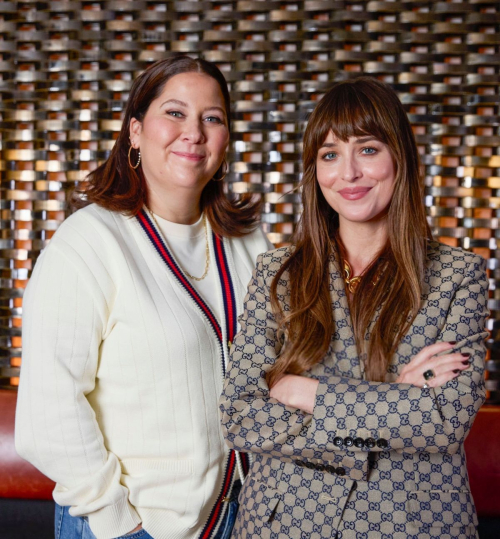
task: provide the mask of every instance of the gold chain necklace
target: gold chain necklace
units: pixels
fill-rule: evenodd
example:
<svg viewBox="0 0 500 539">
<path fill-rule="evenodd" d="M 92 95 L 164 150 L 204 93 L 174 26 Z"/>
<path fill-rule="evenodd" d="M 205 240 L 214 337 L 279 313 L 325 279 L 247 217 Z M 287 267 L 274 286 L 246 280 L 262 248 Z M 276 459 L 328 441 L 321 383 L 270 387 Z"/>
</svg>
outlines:
<svg viewBox="0 0 500 539">
<path fill-rule="evenodd" d="M 210 262 L 210 257 L 209 246 L 207 224 L 206 217 L 204 213 L 203 219 L 205 235 L 205 239 L 206 243 L 205 248 L 206 260 L 204 274 L 200 277 L 196 277 L 191 275 L 185 270 L 183 270 L 184 274 L 191 279 L 198 281 L 202 281 L 207 275 L 209 270 Z M 158 233 L 165 243 L 168 244 L 163 234 L 155 217 L 153 212 L 146 206 L 149 214 L 154 222 L 156 228 Z"/>
<path fill-rule="evenodd" d="M 351 276 L 352 272 L 352 268 L 346 259 L 344 259 L 344 280 L 347 286 L 350 293 L 354 294 L 361 281 L 362 277 L 360 276 Z"/>
</svg>

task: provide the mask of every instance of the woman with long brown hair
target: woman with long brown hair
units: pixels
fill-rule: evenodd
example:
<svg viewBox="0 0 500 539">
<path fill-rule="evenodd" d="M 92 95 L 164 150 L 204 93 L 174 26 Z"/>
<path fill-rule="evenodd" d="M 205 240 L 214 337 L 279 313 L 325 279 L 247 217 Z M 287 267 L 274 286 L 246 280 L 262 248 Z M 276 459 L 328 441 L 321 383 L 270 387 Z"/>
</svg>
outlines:
<svg viewBox="0 0 500 539">
<path fill-rule="evenodd" d="M 247 284 L 257 255 L 270 247 L 257 224 L 259 208 L 252 200 L 230 201 L 224 193 L 222 180 L 228 167 L 225 157 L 230 135 L 230 98 L 224 77 L 215 65 L 200 59 L 173 57 L 149 66 L 132 84 L 119 136 L 108 160 L 91 173 L 84 194 L 86 204 L 63 223 L 37 262 L 23 301 L 23 360 L 16 425 L 16 446 L 20 454 L 56 482 L 56 539 L 107 539 L 125 536 L 129 539 L 222 539 L 230 534 L 235 512 L 234 494 L 248 467 L 247 457 L 227 448 L 220 432 L 217 404 L 228 354 Z"/>
<path fill-rule="evenodd" d="M 374 79 L 365 77 L 335 84 L 313 111 L 304 136 L 302 193 L 303 211 L 294 244 L 259 256 L 248 291 L 240 332 L 235 339 L 221 402 L 223 431 L 230 448 L 254 453 L 255 459 L 242 491 L 234 538 L 340 538 L 344 539 L 456 537 L 475 539 L 477 520 L 468 482 L 463 442 L 484 399 L 485 322 L 488 285 L 483 258 L 433 241 L 426 221 L 417 147 L 404 109 L 392 88 Z"/>
</svg>

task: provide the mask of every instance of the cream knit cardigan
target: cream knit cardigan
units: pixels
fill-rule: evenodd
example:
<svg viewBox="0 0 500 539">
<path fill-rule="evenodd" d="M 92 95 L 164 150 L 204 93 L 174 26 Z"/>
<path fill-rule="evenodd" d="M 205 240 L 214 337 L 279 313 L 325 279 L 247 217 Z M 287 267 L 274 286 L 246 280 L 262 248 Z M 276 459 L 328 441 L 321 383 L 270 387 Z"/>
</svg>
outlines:
<svg viewBox="0 0 500 539">
<path fill-rule="evenodd" d="M 16 422 L 16 446 L 18 453 L 57 483 L 53 497 L 58 504 L 71 506 L 72 516 L 86 515 L 96 539 L 109 539 L 125 534 L 142 521 L 144 528 L 156 539 L 193 539 L 199 536 L 221 489 L 228 449 L 221 435 L 217 402 L 222 389 L 222 362 L 219 342 L 190 295 L 180 286 L 156 251 L 135 217 L 131 218 L 91 205 L 66 219 L 40 257 L 25 293 L 23 304 L 23 358 Z M 239 315 L 257 255 L 270 248 L 260 229 L 241 239 L 224 240 Z M 211 272 L 217 268 L 211 241 Z M 217 277 L 219 299 L 223 310 L 221 286 Z M 227 361 L 227 342 L 223 354 Z"/>
</svg>

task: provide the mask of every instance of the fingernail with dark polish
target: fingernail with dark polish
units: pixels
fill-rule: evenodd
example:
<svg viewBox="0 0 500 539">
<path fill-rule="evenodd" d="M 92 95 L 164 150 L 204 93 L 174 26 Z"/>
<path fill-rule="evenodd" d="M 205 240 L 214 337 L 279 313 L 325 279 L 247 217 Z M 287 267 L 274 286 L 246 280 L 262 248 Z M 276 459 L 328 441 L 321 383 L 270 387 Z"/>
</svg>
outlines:
<svg viewBox="0 0 500 539">
<path fill-rule="evenodd" d="M 454 369 L 456 370 L 451 371 L 456 374 L 460 372 L 460 370 L 458 369 Z"/>
<path fill-rule="evenodd" d="M 462 364 L 465 365 L 469 365 L 470 363 L 468 360 L 466 361 L 462 361 Z"/>
<path fill-rule="evenodd" d="M 448 344 L 453 345 L 454 345 L 458 342 L 456 341 L 448 341 Z"/>
</svg>

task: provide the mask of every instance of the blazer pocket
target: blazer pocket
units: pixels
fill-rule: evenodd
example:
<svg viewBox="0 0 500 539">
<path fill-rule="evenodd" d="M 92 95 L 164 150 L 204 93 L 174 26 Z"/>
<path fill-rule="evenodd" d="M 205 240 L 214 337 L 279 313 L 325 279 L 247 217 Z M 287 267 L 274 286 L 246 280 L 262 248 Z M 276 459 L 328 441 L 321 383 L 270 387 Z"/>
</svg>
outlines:
<svg viewBox="0 0 500 539">
<path fill-rule="evenodd" d="M 242 513 L 243 521 L 250 520 L 257 520 L 266 523 L 271 521 L 275 514 L 278 505 L 283 495 L 277 490 L 257 481 L 247 480 L 239 494 L 238 501 L 240 505 L 240 512 Z"/>
<path fill-rule="evenodd" d="M 445 526 L 458 527 L 466 527 L 472 525 L 477 526 L 477 519 L 471 493 L 467 491 L 457 491 L 459 490 L 445 491 L 434 490 L 430 491 L 420 491 L 410 492 L 407 504 L 408 521 L 417 527 L 441 527 Z"/>
</svg>

